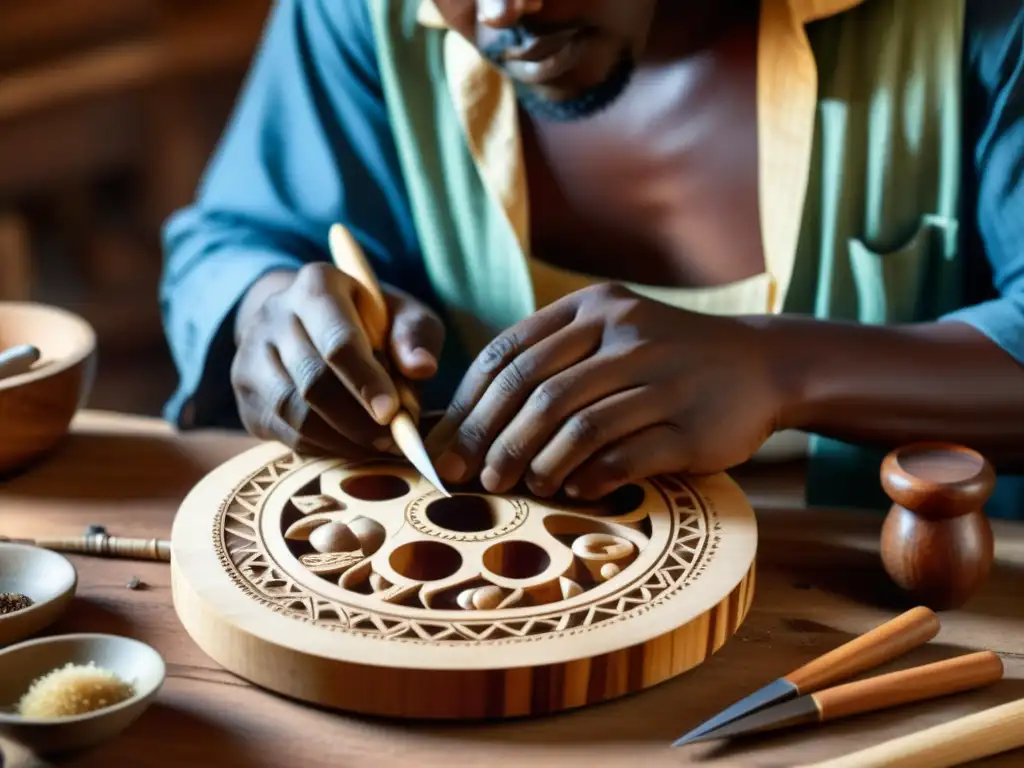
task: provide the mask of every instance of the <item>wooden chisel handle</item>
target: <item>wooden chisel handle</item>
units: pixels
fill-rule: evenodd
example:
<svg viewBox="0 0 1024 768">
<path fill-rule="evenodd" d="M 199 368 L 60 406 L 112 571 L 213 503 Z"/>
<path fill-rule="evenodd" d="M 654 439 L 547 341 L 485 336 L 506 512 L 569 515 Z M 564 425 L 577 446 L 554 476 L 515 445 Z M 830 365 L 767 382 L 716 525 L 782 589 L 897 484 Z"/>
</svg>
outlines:
<svg viewBox="0 0 1024 768">
<path fill-rule="evenodd" d="M 889 741 L 861 751 L 811 765 L 801 768 L 949 768 L 1019 748 L 1024 747 L 1024 698 Z"/>
<path fill-rule="evenodd" d="M 384 350 L 386 343 L 386 337 L 390 324 L 389 309 L 374 273 L 358 243 L 347 229 L 339 224 L 333 224 L 329 231 L 329 242 L 332 259 L 336 267 L 358 283 L 364 289 L 356 294 L 355 300 L 356 308 L 372 347 L 376 351 Z"/>
<path fill-rule="evenodd" d="M 822 721 L 827 721 L 930 699 L 968 690 L 997 682 L 1003 677 L 1004 667 L 1000 657 L 994 652 L 984 651 L 845 684 L 812 694 Z"/>
<path fill-rule="evenodd" d="M 436 472 L 419 431 L 418 423 L 421 410 L 419 399 L 404 377 L 390 365 L 387 340 L 391 322 L 389 307 L 371 266 L 357 241 L 342 224 L 333 224 L 329 231 L 329 247 L 335 266 L 354 280 L 361 288 L 354 297 L 357 312 L 371 345 L 393 382 L 398 398 L 398 407 L 389 424 L 391 435 L 398 449 L 434 487 L 446 496 L 450 496 Z"/>
<path fill-rule="evenodd" d="M 939 633 L 940 625 L 938 616 L 927 607 L 916 607 L 814 660 L 784 677 L 796 687 L 800 694 L 812 693 L 898 657 L 934 638 Z"/>
<path fill-rule="evenodd" d="M 386 352 L 387 338 L 391 320 L 388 306 L 377 279 L 359 244 L 347 229 L 341 224 L 333 224 L 329 231 L 329 246 L 333 261 L 336 267 L 358 283 L 364 289 L 356 294 L 355 303 L 364 330 L 375 352 Z M 413 422 L 417 422 L 420 414 L 420 402 L 406 381 L 386 364 L 385 365 L 394 382 L 401 403 Z M 396 418 L 403 418 L 400 413 Z"/>
</svg>

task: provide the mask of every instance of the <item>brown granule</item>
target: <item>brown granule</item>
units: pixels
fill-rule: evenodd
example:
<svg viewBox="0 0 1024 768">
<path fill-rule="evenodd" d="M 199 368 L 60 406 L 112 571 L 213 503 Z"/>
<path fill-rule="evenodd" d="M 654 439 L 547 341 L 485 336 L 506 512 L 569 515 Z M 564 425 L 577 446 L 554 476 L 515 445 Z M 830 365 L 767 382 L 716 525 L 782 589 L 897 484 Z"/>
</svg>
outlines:
<svg viewBox="0 0 1024 768">
<path fill-rule="evenodd" d="M 21 610 L 31 607 L 34 603 L 32 599 L 22 594 L 9 592 L 0 592 L 0 616 L 14 613 Z"/>
</svg>

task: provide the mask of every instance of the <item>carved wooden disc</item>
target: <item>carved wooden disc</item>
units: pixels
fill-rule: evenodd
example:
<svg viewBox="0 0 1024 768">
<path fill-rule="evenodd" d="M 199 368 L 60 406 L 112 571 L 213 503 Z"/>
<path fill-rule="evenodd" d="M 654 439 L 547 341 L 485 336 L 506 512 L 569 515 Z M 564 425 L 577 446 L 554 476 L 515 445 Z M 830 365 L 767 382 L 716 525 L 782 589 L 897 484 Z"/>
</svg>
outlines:
<svg viewBox="0 0 1024 768">
<path fill-rule="evenodd" d="M 184 500 L 171 534 L 174 605 L 184 627 L 204 651 L 231 672 L 272 691 L 319 705 L 374 715 L 471 719 L 543 714 L 608 700 L 655 685 L 701 663 L 739 629 L 753 599 L 756 519 L 741 490 L 725 475 L 693 479 L 664 476 L 628 487 L 597 505 L 463 490 L 446 500 L 402 460 L 362 463 L 300 458 L 273 442 L 250 450 L 209 474 Z"/>
</svg>

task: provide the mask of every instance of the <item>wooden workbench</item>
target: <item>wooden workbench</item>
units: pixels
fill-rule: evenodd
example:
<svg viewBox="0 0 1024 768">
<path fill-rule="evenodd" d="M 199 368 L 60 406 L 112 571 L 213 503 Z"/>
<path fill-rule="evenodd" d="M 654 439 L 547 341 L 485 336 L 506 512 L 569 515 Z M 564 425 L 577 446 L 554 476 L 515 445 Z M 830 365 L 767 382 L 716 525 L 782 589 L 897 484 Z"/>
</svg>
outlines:
<svg viewBox="0 0 1024 768">
<path fill-rule="evenodd" d="M 672 751 L 667 743 L 738 698 L 900 612 L 876 556 L 880 517 L 858 512 L 807 510 L 800 503 L 799 473 L 791 467 L 738 477 L 758 510 L 760 533 L 758 584 L 752 613 L 735 638 L 711 661 L 687 675 L 648 692 L 607 705 L 552 718 L 479 726 L 444 726 L 375 721 L 319 711 L 260 691 L 216 667 L 184 633 L 172 609 L 168 565 L 74 558 L 81 582 L 75 607 L 51 632 L 104 632 L 131 636 L 152 644 L 168 662 L 168 678 L 156 704 L 118 740 L 58 764 L 84 768 L 202 768 L 406 766 L 576 766 L 633 765 L 786 766 L 837 755 L 1024 695 L 1024 525 L 996 523 L 997 563 L 987 587 L 961 611 L 943 614 L 943 631 L 933 643 L 907 656 L 899 666 L 915 665 L 976 649 L 993 649 L 1004 657 L 1008 678 L 987 690 L 764 739 L 755 745 L 725 750 L 713 744 Z M 0 534 L 19 538 L 75 533 L 95 522 L 122 536 L 168 537 L 181 498 L 206 472 L 254 443 L 246 437 L 214 433 L 178 435 L 162 422 L 108 414 L 85 413 L 77 420 L 73 435 L 47 462 L 20 477 L 0 483 Z M 1017 753 L 986 761 L 983 765 L 1020 766 L 1024 755 Z M 148 587 L 134 592 L 125 586 L 137 574 Z"/>
</svg>

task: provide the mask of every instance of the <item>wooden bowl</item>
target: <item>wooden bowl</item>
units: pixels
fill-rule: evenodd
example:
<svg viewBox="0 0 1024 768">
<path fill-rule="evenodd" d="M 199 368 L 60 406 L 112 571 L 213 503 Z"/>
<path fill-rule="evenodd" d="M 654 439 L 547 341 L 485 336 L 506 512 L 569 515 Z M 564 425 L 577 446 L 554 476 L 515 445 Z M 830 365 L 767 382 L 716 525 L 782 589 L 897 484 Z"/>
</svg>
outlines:
<svg viewBox="0 0 1024 768">
<path fill-rule="evenodd" d="M 96 365 L 96 336 L 92 327 L 83 319 L 65 310 L 40 304 L 0 302 L 0 350 L 26 344 L 37 347 L 42 355 L 39 362 L 26 373 L 0 379 L 0 474 L 20 469 L 54 448 L 66 436 L 70 422 L 91 394 Z"/>
<path fill-rule="evenodd" d="M 166 673 L 165 663 L 159 654 L 148 645 L 125 637 L 95 634 L 76 634 L 33 640 L 0 651 L 0 734 L 40 754 L 56 754 L 90 748 L 116 736 L 137 720 L 149 706 L 162 686 Z M 135 695 L 124 702 L 90 714 L 54 720 L 39 720 L 23 718 L 12 713 L 18 702 L 35 680 L 67 664 L 85 665 L 91 662 L 114 673 L 135 687 Z"/>
<path fill-rule="evenodd" d="M 77 585 L 77 573 L 71 562 L 60 554 L 32 546 L 12 543 L 0 543 L 0 592 L 11 592 L 23 594 L 32 599 L 34 603 L 31 607 L 9 614 L 0 615 L 0 647 L 23 640 L 53 624 L 65 611 L 74 597 Z"/>
</svg>

